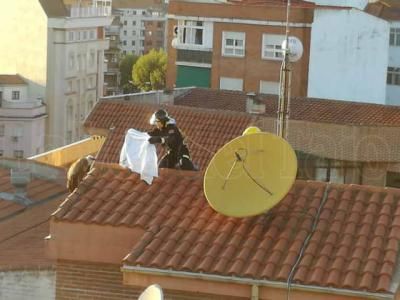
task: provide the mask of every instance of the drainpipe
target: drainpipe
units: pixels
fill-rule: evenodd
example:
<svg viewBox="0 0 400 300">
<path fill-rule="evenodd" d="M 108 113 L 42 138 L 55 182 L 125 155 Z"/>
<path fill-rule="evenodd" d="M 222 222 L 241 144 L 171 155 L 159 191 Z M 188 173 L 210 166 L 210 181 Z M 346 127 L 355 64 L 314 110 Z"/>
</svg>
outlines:
<svg viewBox="0 0 400 300">
<path fill-rule="evenodd" d="M 251 292 L 251 300 L 259 300 L 259 289 L 258 285 L 252 285 Z"/>
</svg>

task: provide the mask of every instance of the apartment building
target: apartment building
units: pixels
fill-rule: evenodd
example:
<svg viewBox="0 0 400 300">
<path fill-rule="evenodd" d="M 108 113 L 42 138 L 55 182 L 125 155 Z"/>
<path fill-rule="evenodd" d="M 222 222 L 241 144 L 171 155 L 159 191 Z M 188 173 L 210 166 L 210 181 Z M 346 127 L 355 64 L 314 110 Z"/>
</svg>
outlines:
<svg viewBox="0 0 400 300">
<path fill-rule="evenodd" d="M 7 6 L 0 10 L 0 15 L 2 22 L 0 34 L 3 42 L 8 47 L 1 47 L 0 54 L 0 71 L 5 74 L 18 74 L 24 78 L 30 97 L 34 99 L 39 98 L 44 99 L 48 116 L 45 135 L 46 135 L 45 148 L 47 150 L 78 140 L 84 135 L 81 129 L 81 121 L 99 96 L 103 96 L 104 49 L 108 48 L 108 43 L 104 37 L 104 26 L 111 24 L 111 0 L 41 0 L 37 1 L 25 0 L 7 1 Z"/>
<path fill-rule="evenodd" d="M 388 52 L 389 56 L 387 68 L 386 104 L 392 105 L 400 105 L 400 2 L 396 0 L 390 0 L 386 1 L 378 1 L 368 4 L 366 11 L 387 21 L 390 27 L 389 40 L 389 47 Z"/>
<path fill-rule="evenodd" d="M 45 120 L 47 116 L 45 107 L 41 99 L 34 98 L 29 95 L 29 84 L 20 76 L 15 74 L 11 75 L 2 74 L 0 77 L 0 157 L 11 157 L 19 159 L 35 155 L 44 151 L 45 133 Z"/>
<path fill-rule="evenodd" d="M 46 90 L 47 108 L 49 116 L 47 124 L 47 145 L 50 149 L 77 141 L 85 137 L 82 127 L 82 122 L 96 102 L 98 97 L 104 94 L 104 52 L 109 46 L 109 41 L 105 38 L 104 27 L 111 25 L 111 0 L 91 1 L 92 0 L 83 1 L 41 0 L 41 4 L 48 18 L 48 26 L 47 49 L 48 54 L 47 63 L 47 75 Z"/>
<path fill-rule="evenodd" d="M 109 48 L 105 50 L 105 57 L 106 67 L 104 71 L 104 83 L 105 95 L 114 95 L 118 94 L 122 91 L 120 87 L 120 80 L 121 74 L 119 68 L 119 64 L 121 55 L 120 50 L 120 15 L 114 10 L 112 14 L 113 16 L 113 20 L 110 26 L 105 27 L 105 36 L 109 41 Z"/>
<path fill-rule="evenodd" d="M 161 6 L 158 8 L 125 8 L 119 9 L 121 25 L 120 32 L 121 50 L 123 55 L 130 53 L 138 56 L 147 53 L 150 49 L 157 48 L 164 48 L 164 42 L 166 18 L 165 10 Z"/>
<path fill-rule="evenodd" d="M 282 58 L 281 45 L 284 39 L 286 14 L 286 4 L 282 1 L 271 1 L 259 2 L 246 0 L 221 2 L 213 1 L 173 1 L 169 2 L 168 19 L 168 55 L 167 88 L 191 86 L 206 87 L 277 94 L 279 89 L 279 76 Z M 314 4 L 303 1 L 293 1 L 291 11 L 291 36 L 297 37 L 302 43 L 304 51 L 301 59 L 293 65 L 292 95 L 303 96 L 307 94 L 309 55 Z"/>
</svg>

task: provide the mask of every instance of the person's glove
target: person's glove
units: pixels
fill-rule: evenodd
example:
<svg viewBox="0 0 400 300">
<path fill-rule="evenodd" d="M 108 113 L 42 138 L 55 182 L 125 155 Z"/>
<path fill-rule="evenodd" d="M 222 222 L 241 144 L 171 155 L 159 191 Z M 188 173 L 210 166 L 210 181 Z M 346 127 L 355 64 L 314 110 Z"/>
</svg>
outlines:
<svg viewBox="0 0 400 300">
<path fill-rule="evenodd" d="M 148 140 L 149 143 L 151 144 L 155 144 L 160 142 L 160 138 L 158 137 L 152 136 L 154 137 L 150 137 Z"/>
<path fill-rule="evenodd" d="M 164 138 L 157 136 L 153 136 L 149 138 L 148 141 L 151 144 L 161 143 L 164 144 L 165 142 L 165 138 Z"/>
</svg>

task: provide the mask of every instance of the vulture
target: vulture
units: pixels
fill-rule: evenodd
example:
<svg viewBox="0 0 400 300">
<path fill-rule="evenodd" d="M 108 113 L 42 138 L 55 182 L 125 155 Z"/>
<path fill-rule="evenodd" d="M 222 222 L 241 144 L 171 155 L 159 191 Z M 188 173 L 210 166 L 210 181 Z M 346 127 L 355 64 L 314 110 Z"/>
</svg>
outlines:
<svg viewBox="0 0 400 300">
<path fill-rule="evenodd" d="M 74 191 L 74 189 L 78 186 L 80 182 L 86 175 L 90 170 L 93 163 L 95 159 L 93 156 L 90 155 L 79 159 L 72 164 L 68 171 L 67 176 L 67 187 L 70 193 Z"/>
</svg>

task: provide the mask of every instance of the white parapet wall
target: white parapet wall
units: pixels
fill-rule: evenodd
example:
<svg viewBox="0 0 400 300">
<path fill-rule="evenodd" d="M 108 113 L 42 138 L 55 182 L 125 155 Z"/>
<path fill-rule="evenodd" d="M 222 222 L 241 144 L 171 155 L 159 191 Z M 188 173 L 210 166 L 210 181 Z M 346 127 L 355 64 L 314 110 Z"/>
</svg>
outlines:
<svg viewBox="0 0 400 300">
<path fill-rule="evenodd" d="M 37 270 L 31 271 L 19 270 L 17 271 L 4 271 L 0 272 L 0 299 L 5 300 L 24 300 L 28 299 L 33 300 L 51 300 L 55 299 L 55 288 L 56 276 L 54 270 Z"/>
<path fill-rule="evenodd" d="M 384 20 L 377 18 L 357 9 L 333 9 L 321 8 L 315 10 L 314 22 L 312 28 L 308 89 L 308 96 L 312 97 L 374 103 L 385 104 L 386 92 L 386 80 L 389 51 L 389 23 Z"/>
</svg>

